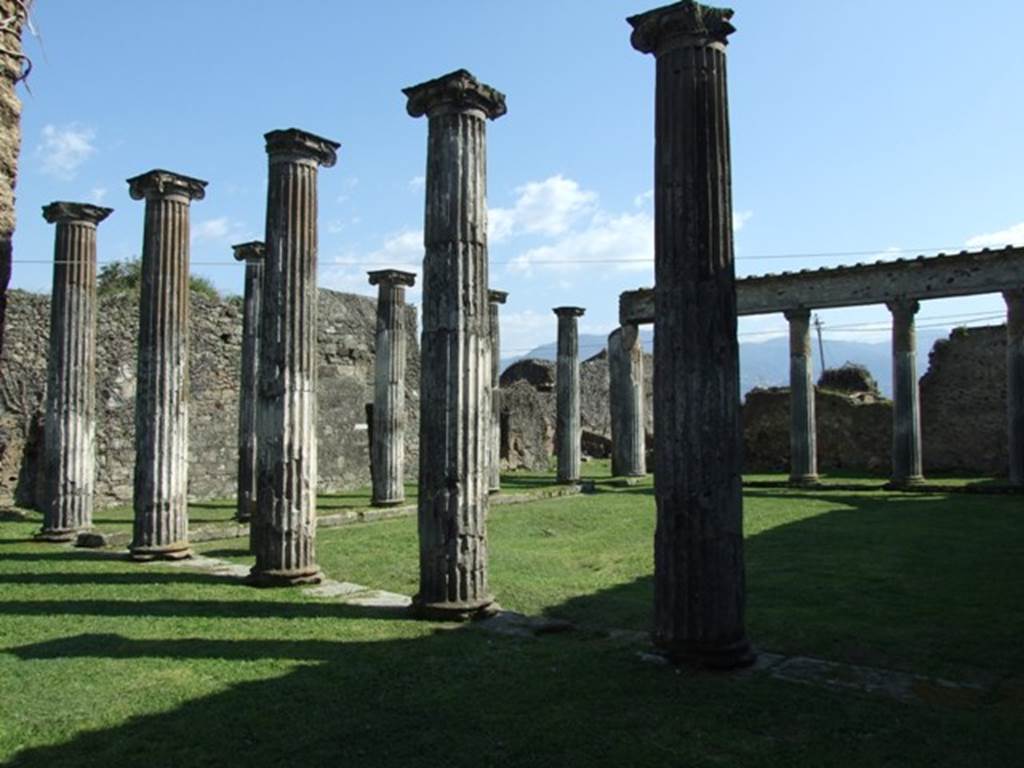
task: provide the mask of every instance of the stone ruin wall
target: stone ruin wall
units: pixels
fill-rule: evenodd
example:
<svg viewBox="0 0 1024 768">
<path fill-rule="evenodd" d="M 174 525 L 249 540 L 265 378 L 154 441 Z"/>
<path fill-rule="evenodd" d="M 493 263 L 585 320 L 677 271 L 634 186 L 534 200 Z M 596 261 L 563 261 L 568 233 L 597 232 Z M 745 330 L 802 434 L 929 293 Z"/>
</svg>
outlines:
<svg viewBox="0 0 1024 768">
<path fill-rule="evenodd" d="M 0 54 L 0 352 L 3 352 L 7 288 L 11 273 L 12 261 L 12 239 L 15 227 L 14 193 L 16 184 L 21 137 L 20 123 L 21 103 L 16 91 L 17 78 L 22 74 L 23 64 L 18 56 L 22 51 L 20 32 L 25 18 L 24 6 L 15 0 L 0 0 L 0 23 L 5 29 L 0 46 L 11 53 Z"/>
<path fill-rule="evenodd" d="M 952 472 L 1005 475 L 1007 468 L 1006 359 L 1006 326 L 954 330 L 948 340 L 938 341 L 928 357 L 928 372 L 920 379 L 924 472 Z M 864 471 L 886 476 L 891 468 L 892 402 L 884 398 L 816 390 L 818 464 L 821 471 L 840 469 Z M 508 468 L 546 469 L 553 447 L 555 405 L 553 361 L 533 360 L 512 365 L 502 375 L 503 411 L 502 464 Z M 781 472 L 789 470 L 789 389 L 779 387 L 753 390 L 746 394 L 743 411 L 746 472 Z M 581 419 L 585 433 L 585 453 L 597 457 L 601 453 L 587 450 L 586 441 L 601 447 L 592 435 L 610 439 L 608 400 L 608 366 L 605 352 L 581 364 Z M 652 356 L 645 353 L 646 425 L 649 439 L 652 432 Z"/>
<path fill-rule="evenodd" d="M 376 308 L 375 299 L 321 289 L 319 295 L 318 459 L 321 492 L 368 486 L 370 481 L 366 404 L 373 399 Z M 237 299 L 219 300 L 191 293 L 189 498 L 196 501 L 236 496 L 238 392 L 241 340 L 241 302 Z M 0 358 L 0 500 L 36 507 L 45 496 L 41 468 L 50 296 L 14 291 L 10 293 L 7 348 Z M 100 298 L 98 310 L 97 359 L 97 507 L 131 503 L 134 465 L 134 407 L 136 367 L 137 296 L 120 295 Z M 414 480 L 418 470 L 419 350 L 415 308 L 407 308 L 406 480 Z"/>
</svg>

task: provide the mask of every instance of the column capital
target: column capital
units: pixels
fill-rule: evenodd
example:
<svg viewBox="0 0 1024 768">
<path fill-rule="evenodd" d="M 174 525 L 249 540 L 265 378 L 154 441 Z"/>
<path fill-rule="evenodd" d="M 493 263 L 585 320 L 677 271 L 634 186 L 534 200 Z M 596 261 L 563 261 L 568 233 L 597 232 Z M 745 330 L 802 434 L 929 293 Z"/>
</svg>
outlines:
<svg viewBox="0 0 1024 768">
<path fill-rule="evenodd" d="M 800 307 L 783 310 L 783 313 L 786 319 L 791 322 L 796 321 L 809 321 L 811 309 L 807 308 Z"/>
<path fill-rule="evenodd" d="M 326 167 L 333 167 L 337 160 L 337 151 L 342 144 L 296 128 L 269 131 L 264 135 L 267 153 L 272 159 L 293 159 L 311 161 Z"/>
<path fill-rule="evenodd" d="M 508 296 L 508 292 L 490 289 L 488 292 L 488 300 L 490 304 L 505 304 Z"/>
<path fill-rule="evenodd" d="M 184 197 L 187 201 L 203 199 L 208 182 L 191 177 L 160 169 L 156 169 L 128 179 L 130 197 L 136 200 L 171 197 Z"/>
<path fill-rule="evenodd" d="M 89 224 L 94 226 L 106 219 L 113 211 L 113 209 L 85 203 L 79 203 L 63 201 L 56 201 L 42 207 L 43 218 L 49 223 L 76 223 Z"/>
<path fill-rule="evenodd" d="M 560 317 L 579 317 L 585 314 L 586 308 L 569 306 L 558 307 L 553 308 L 553 312 Z"/>
<path fill-rule="evenodd" d="M 731 9 L 705 6 L 691 0 L 679 2 L 626 18 L 632 28 L 631 43 L 637 51 L 659 55 L 667 51 L 687 47 L 716 46 L 722 48 L 727 44 L 727 37 L 736 30 L 730 21 L 735 12 Z"/>
<path fill-rule="evenodd" d="M 251 241 L 244 243 L 232 245 L 235 260 L 255 263 L 262 262 L 265 256 L 265 244 L 261 241 Z"/>
<path fill-rule="evenodd" d="M 392 269 L 386 269 L 382 270 L 368 271 L 369 281 L 370 285 L 403 286 L 412 287 L 415 283 L 416 275 L 415 273 Z"/>
<path fill-rule="evenodd" d="M 463 68 L 434 79 L 406 88 L 402 92 L 408 97 L 407 110 L 411 117 L 430 116 L 452 112 L 480 112 L 485 117 L 493 120 L 507 113 L 505 95 L 492 87 L 479 82 L 471 73 Z"/>
<path fill-rule="evenodd" d="M 918 300 L 901 298 L 886 302 L 886 305 L 894 316 L 899 317 L 912 318 L 919 311 L 920 305 Z"/>
</svg>

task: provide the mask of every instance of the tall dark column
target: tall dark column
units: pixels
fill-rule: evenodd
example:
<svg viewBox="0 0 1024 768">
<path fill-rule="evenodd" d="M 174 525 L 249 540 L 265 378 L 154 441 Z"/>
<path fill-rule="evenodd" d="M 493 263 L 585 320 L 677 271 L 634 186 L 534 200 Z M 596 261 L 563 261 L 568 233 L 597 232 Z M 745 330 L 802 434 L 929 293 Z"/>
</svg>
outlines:
<svg viewBox="0 0 1024 768">
<path fill-rule="evenodd" d="M 655 124 L 655 367 L 654 371 L 655 473 L 657 524 L 655 540 L 655 642 L 674 660 L 725 668 L 750 664 L 754 656 L 746 635 L 741 476 L 742 435 L 741 431 L 736 299 L 732 230 L 731 177 L 725 53 L 732 11 L 681 2 L 630 18 L 633 46 L 642 52 L 657 56 Z"/>
<path fill-rule="evenodd" d="M 420 552 L 420 585 L 413 609 L 421 616 L 462 620 L 492 610 L 493 602 L 488 583 L 486 521 L 488 505 L 488 439 L 490 418 L 491 345 L 489 335 L 486 187 L 486 119 L 496 119 L 505 113 L 505 96 L 461 70 L 404 90 L 409 115 L 429 117 L 426 181 L 425 242 L 421 360 L 420 463 L 418 513 Z"/>
<path fill-rule="evenodd" d="M 42 531 L 35 538 L 48 541 L 69 541 L 92 526 L 95 472 L 96 236 L 97 225 L 111 213 L 111 209 L 81 203 L 53 202 L 42 209 L 47 222 L 56 224 L 48 367 L 47 400 L 45 426 L 45 473 L 49 490 L 44 511 Z"/>
<path fill-rule="evenodd" d="M 608 348 L 610 420 L 612 445 L 611 471 L 613 476 L 626 477 L 643 477 L 646 472 L 645 464 L 646 444 L 644 405 L 645 394 L 644 387 L 643 349 L 638 326 L 631 324 L 618 328 L 609 335 Z"/>
<path fill-rule="evenodd" d="M 262 285 L 265 251 L 263 242 L 254 241 L 233 246 L 234 255 L 237 260 L 245 263 L 242 342 L 239 399 L 237 499 L 236 519 L 242 522 L 248 522 L 255 512 L 257 495 L 256 474 L 257 448 L 256 412 L 259 347 L 259 329 L 262 295 Z"/>
<path fill-rule="evenodd" d="M 1024 289 L 1004 292 L 1004 296 L 1007 306 L 1007 393 L 1008 427 L 1009 480 L 1012 485 L 1024 486 Z"/>
<path fill-rule="evenodd" d="M 189 556 L 187 505 L 189 378 L 189 288 L 190 202 L 204 198 L 206 182 L 162 170 L 154 170 L 128 180 L 131 198 L 145 201 L 144 239 L 141 260 L 140 321 L 135 422 L 134 527 L 130 551 L 135 560 L 178 559 Z"/>
<path fill-rule="evenodd" d="M 257 418 L 257 507 L 251 522 L 251 544 L 256 560 L 248 580 L 256 586 L 280 586 L 319 582 L 322 578 L 315 555 L 317 472 L 316 416 L 317 379 L 317 188 L 318 166 L 333 167 L 339 143 L 293 128 L 265 133 L 269 165 L 262 309 L 260 324 Z"/>
<path fill-rule="evenodd" d="M 811 350 L 810 323 L 810 309 L 795 309 L 784 313 L 789 323 L 790 343 L 790 482 L 795 485 L 812 485 L 818 482 L 816 445 L 815 390 L 813 380 L 813 360 Z"/>
<path fill-rule="evenodd" d="M 919 385 L 916 369 L 916 332 L 914 318 L 919 308 L 919 302 L 912 300 L 902 300 L 887 303 L 892 316 L 893 422 L 892 471 L 890 485 L 896 489 L 923 482 L 919 394 Z"/>
<path fill-rule="evenodd" d="M 404 480 L 405 446 L 405 370 L 406 366 L 405 289 L 414 285 L 416 274 L 395 270 L 369 271 L 369 284 L 379 286 L 377 303 L 374 404 L 371 442 L 372 480 L 372 503 L 376 506 L 392 506 L 400 504 L 405 500 Z"/>
<path fill-rule="evenodd" d="M 500 326 L 499 307 L 507 302 L 508 293 L 496 290 L 488 290 L 491 355 L 491 415 L 489 445 L 489 493 L 496 493 L 500 491 L 501 458 L 500 453 L 500 425 L 501 403 L 500 378 L 501 367 L 500 362 Z"/>
<path fill-rule="evenodd" d="M 580 391 L 580 369 L 578 343 L 578 327 L 577 318 L 584 315 L 585 309 L 577 307 L 558 307 L 553 310 L 558 318 L 556 374 L 556 424 L 557 482 L 565 484 L 578 483 L 580 476 L 581 450 Z"/>
</svg>

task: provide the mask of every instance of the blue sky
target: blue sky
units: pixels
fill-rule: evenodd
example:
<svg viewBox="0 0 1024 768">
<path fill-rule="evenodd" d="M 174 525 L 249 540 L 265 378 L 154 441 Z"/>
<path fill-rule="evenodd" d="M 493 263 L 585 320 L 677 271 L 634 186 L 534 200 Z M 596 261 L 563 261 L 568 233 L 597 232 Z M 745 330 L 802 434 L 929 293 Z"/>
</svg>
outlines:
<svg viewBox="0 0 1024 768">
<path fill-rule="evenodd" d="M 426 121 L 407 117 L 401 88 L 463 66 L 507 95 L 509 112 L 488 126 L 491 284 L 511 293 L 503 312 L 503 357 L 554 338 L 554 305 L 586 306 L 581 331 L 607 333 L 615 326 L 618 293 L 651 283 L 654 60 L 631 49 L 625 17 L 656 5 L 632 0 L 391 1 L 115 0 L 99 3 L 37 0 L 33 18 L 41 39 L 25 43 L 35 65 L 25 94 L 13 287 L 48 292 L 52 256 L 53 229 L 40 216 L 40 206 L 57 199 L 98 202 L 116 209 L 98 233 L 101 262 L 139 254 L 144 207 L 129 198 L 124 179 L 158 166 L 209 180 L 206 199 L 192 205 L 192 267 L 227 292 L 240 292 L 242 268 L 231 259 L 230 244 L 263 236 L 266 169 L 262 133 L 293 125 L 342 142 L 338 165 L 320 174 L 320 285 L 371 294 L 364 271 L 393 265 L 420 272 Z M 914 255 L 899 251 L 1024 243 L 1024 101 L 1019 97 L 1024 73 L 1024 5 L 1009 0 L 937 1 L 736 0 L 729 68 L 738 275 L 746 275 Z M 1006 307 L 998 296 L 930 302 L 921 309 L 919 325 L 997 320 Z M 822 312 L 826 338 L 886 339 L 889 313 L 874 307 Z M 785 328 L 781 315 L 741 320 L 741 338 L 755 342 Z"/>
</svg>

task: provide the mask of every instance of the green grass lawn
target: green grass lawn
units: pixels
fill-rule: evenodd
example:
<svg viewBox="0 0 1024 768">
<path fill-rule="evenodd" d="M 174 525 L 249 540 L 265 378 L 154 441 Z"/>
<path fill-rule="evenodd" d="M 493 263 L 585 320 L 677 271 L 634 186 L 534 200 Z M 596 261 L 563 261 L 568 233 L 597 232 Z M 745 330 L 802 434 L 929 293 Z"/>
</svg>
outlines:
<svg viewBox="0 0 1024 768">
<path fill-rule="evenodd" d="M 1024 745 L 1024 506 L 1021 497 L 749 488 L 745 494 L 749 631 L 759 648 L 962 679 L 976 673 L 1017 682 L 981 702 L 906 704 L 879 697 L 783 682 L 760 672 L 748 677 L 691 673 L 641 662 L 642 642 L 606 629 L 647 630 L 650 619 L 654 500 L 649 480 L 636 488 L 600 481 L 591 495 L 493 509 L 489 521 L 492 588 L 504 608 L 571 619 L 579 631 L 534 639 L 503 638 L 475 629 L 411 621 L 402 614 L 307 597 L 295 590 L 255 591 L 225 578 L 27 541 L 35 524 L 0 523 L 0 763 L 29 766 L 144 765 L 563 766 L 567 765 L 652 766 L 1000 766 L 1017 764 Z M 318 558 L 329 576 L 409 594 L 416 590 L 416 520 L 405 518 L 321 531 Z M 249 563 L 241 540 L 201 544 L 200 552 Z M 551 479 L 524 475 L 503 481 L 507 488 Z M 597 475 L 608 470 L 594 463 L 583 466 Z"/>
</svg>

